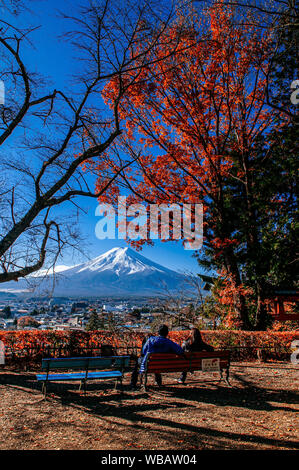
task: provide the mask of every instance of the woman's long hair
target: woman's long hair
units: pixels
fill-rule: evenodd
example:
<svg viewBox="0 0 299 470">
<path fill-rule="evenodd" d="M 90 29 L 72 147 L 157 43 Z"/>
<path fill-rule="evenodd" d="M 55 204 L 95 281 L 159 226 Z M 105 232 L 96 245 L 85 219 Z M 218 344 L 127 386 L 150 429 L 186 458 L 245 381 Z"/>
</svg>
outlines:
<svg viewBox="0 0 299 470">
<path fill-rule="evenodd" d="M 201 344 L 203 342 L 200 331 L 196 328 L 192 328 L 191 331 L 191 335 L 190 333 L 189 340 L 190 344 Z"/>
</svg>

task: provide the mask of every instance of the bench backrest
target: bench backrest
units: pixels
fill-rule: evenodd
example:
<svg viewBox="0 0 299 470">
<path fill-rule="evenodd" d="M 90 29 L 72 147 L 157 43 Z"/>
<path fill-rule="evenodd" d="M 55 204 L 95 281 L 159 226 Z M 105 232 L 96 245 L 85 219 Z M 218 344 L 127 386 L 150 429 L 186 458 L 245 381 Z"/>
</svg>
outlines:
<svg viewBox="0 0 299 470">
<path fill-rule="evenodd" d="M 122 368 L 128 367 L 130 362 L 130 356 L 111 356 L 109 357 L 86 357 L 64 358 L 48 358 L 42 359 L 42 370 L 72 369 L 82 370 L 99 369 Z"/>
<path fill-rule="evenodd" d="M 230 351 L 213 351 L 211 352 L 186 352 L 184 357 L 179 355 L 173 354 L 151 353 L 148 356 L 145 368 L 147 372 L 153 373 L 164 372 L 177 372 L 186 371 L 203 370 L 203 360 L 208 359 L 219 359 L 219 366 L 221 370 L 228 367 L 230 359 Z"/>
</svg>

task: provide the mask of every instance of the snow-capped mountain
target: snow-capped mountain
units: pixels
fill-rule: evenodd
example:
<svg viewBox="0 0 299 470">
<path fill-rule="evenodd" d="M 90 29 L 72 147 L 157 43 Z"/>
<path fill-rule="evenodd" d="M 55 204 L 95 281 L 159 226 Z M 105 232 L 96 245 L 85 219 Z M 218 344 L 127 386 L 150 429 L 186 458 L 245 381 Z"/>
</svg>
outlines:
<svg viewBox="0 0 299 470">
<path fill-rule="evenodd" d="M 166 291 L 175 291 L 183 287 L 184 281 L 184 276 L 178 273 L 153 262 L 131 249 L 127 248 L 114 248 L 103 254 L 87 262 L 70 267 L 62 266 L 57 266 L 54 273 L 48 273 L 44 270 L 37 273 L 28 280 L 21 280 L 17 283 L 9 282 L 1 285 L 0 291 L 19 293 L 30 290 L 34 295 L 51 293 L 56 296 L 83 297 L 114 295 L 147 295 L 162 294 Z"/>
</svg>

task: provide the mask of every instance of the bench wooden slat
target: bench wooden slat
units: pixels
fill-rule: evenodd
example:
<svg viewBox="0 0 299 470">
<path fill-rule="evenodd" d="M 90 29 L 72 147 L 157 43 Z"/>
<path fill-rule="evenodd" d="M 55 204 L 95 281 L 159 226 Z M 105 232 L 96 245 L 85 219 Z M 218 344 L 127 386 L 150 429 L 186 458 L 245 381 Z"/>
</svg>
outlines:
<svg viewBox="0 0 299 470">
<path fill-rule="evenodd" d="M 169 367 L 164 369 L 158 368 L 152 368 L 147 371 L 149 373 L 160 373 L 183 372 L 187 372 L 192 371 L 187 367 L 177 367 L 173 368 Z"/>
<path fill-rule="evenodd" d="M 102 372 L 88 372 L 87 377 L 85 372 L 79 373 L 57 374 L 48 374 L 48 378 L 46 374 L 40 374 L 36 375 L 37 381 L 45 381 L 46 379 L 49 381 L 63 381 L 76 380 L 91 379 L 114 378 L 121 377 L 122 373 L 119 371 L 106 371 Z"/>
<path fill-rule="evenodd" d="M 163 372 L 161 371 L 179 370 L 200 370 L 202 369 L 202 363 L 198 364 L 199 363 L 195 364 L 193 362 L 190 366 L 190 364 L 178 364 L 180 365 L 172 364 L 166 364 L 163 366 L 161 366 L 157 364 L 151 365 L 150 363 L 148 367 L 147 366 L 147 371 L 151 373 L 154 369 Z M 226 363 L 220 363 L 220 368 L 226 368 L 228 364 Z"/>
<path fill-rule="evenodd" d="M 173 354 L 151 353 L 147 357 L 144 368 L 145 378 L 145 387 L 146 389 L 147 374 L 174 372 L 195 372 L 203 369 L 203 360 L 208 359 L 219 359 L 219 370 L 222 379 L 223 370 L 226 369 L 226 381 L 228 382 L 230 362 L 230 351 L 210 351 L 212 352 L 203 351 L 201 352 L 187 352 L 183 355 L 185 356 Z M 211 372 L 215 372 L 212 369 Z"/>
<path fill-rule="evenodd" d="M 224 351 L 213 351 L 209 352 L 205 351 L 195 352 L 186 352 L 185 351 L 184 356 L 188 358 L 194 358 L 192 359 L 199 358 L 212 358 L 216 357 L 216 358 L 220 357 L 225 358 L 229 358 L 230 354 L 230 351 Z M 175 354 L 171 353 L 152 353 L 150 354 L 151 360 L 160 360 L 179 359 L 183 357 L 180 355 Z"/>
<path fill-rule="evenodd" d="M 76 360 L 70 358 L 70 359 L 61 360 L 59 359 L 42 359 L 42 370 L 65 369 L 71 368 L 74 369 L 85 369 L 88 363 L 88 360 L 84 359 Z"/>
<path fill-rule="evenodd" d="M 69 369 L 86 369 L 88 366 L 88 369 L 96 369 L 94 368 L 103 369 L 113 367 L 128 367 L 130 360 L 130 356 L 111 356 L 109 357 L 96 357 L 74 358 L 50 358 L 42 359 L 42 370 Z"/>
</svg>

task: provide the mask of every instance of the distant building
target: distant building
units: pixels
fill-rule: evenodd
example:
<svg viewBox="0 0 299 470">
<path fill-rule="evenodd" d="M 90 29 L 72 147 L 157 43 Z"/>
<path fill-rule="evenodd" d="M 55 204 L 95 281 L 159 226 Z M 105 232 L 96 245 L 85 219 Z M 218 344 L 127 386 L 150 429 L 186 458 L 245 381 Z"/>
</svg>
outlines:
<svg viewBox="0 0 299 470">
<path fill-rule="evenodd" d="M 71 326 L 82 326 L 82 321 L 80 317 L 76 316 L 72 317 L 67 320 L 68 325 Z"/>
<path fill-rule="evenodd" d="M 113 312 L 115 308 L 115 307 L 112 306 L 108 304 L 104 304 L 103 306 L 103 310 L 106 312 Z"/>
<path fill-rule="evenodd" d="M 87 302 L 74 302 L 72 305 L 72 309 L 83 309 L 88 307 L 89 305 L 89 303 Z"/>
</svg>

